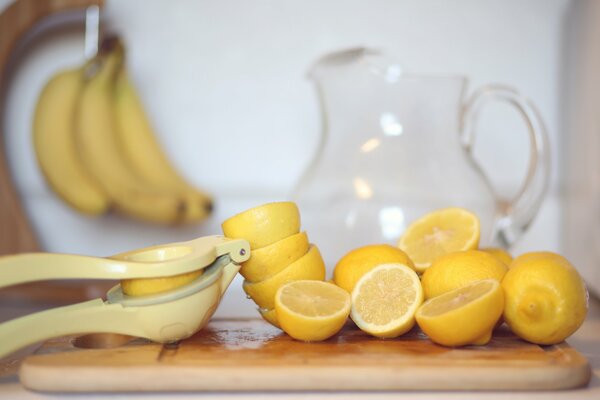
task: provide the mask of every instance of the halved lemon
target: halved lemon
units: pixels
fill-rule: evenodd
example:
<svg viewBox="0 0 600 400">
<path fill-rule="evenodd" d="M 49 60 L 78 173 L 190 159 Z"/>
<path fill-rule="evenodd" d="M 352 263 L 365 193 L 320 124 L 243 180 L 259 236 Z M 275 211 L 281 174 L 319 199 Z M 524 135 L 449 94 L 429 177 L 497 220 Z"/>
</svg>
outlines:
<svg viewBox="0 0 600 400">
<path fill-rule="evenodd" d="M 439 257 L 452 252 L 476 249 L 479 243 L 480 233 L 480 224 L 478 219 L 473 213 L 461 208 L 447 208 L 432 212 L 413 222 L 403 234 L 398 244 L 401 250 L 407 253 L 414 264 L 417 272 L 422 273 Z"/>
<path fill-rule="evenodd" d="M 268 278 L 276 274 L 308 252 L 309 242 L 306 232 L 300 232 L 278 241 L 270 245 L 252 251 L 250 259 L 242 264 L 240 272 L 248 282 L 257 282 Z"/>
<path fill-rule="evenodd" d="M 275 307 L 277 319 L 281 328 L 289 335 L 295 339 L 305 341 L 319 341 L 327 339 L 339 332 L 347 320 L 351 307 L 350 295 L 344 290 L 333 284 L 325 282 L 312 280 L 300 280 L 284 284 L 277 292 L 275 298 Z"/>
<path fill-rule="evenodd" d="M 397 263 L 379 265 L 362 276 L 356 284 L 351 295 L 352 304 L 351 317 L 358 327 L 365 332 L 378 337 L 388 338 L 400 336 L 410 330 L 415 325 L 415 313 L 423 301 L 423 292 L 419 278 L 415 271 L 403 264 Z"/>
<path fill-rule="evenodd" d="M 416 319 L 419 326 L 426 335 L 434 342 L 445 346 L 482 345 L 487 344 L 491 338 L 493 329 L 502 314 L 504 307 L 504 295 L 499 282 L 494 279 L 487 279 L 472 283 L 428 300 L 417 310 Z"/>
<path fill-rule="evenodd" d="M 298 233 L 300 229 L 300 216 L 299 211 L 295 203 L 291 202 L 275 202 L 266 204 L 247 210 L 228 219 L 222 223 L 222 229 L 225 237 L 236 239 L 246 239 L 249 243 L 252 250 L 258 249 L 267 246 L 287 237 Z"/>
<path fill-rule="evenodd" d="M 313 280 L 325 280 L 325 265 L 319 250 L 316 245 L 311 245 L 308 252 L 303 256 L 278 273 L 267 279 L 262 281 L 253 283 L 246 281 L 243 284 L 243 288 L 247 295 L 250 296 L 259 307 L 265 309 L 273 309 L 275 305 L 275 294 L 280 287 L 289 282 L 306 279 Z"/>
<path fill-rule="evenodd" d="M 203 274 L 204 269 L 198 270 L 178 275 L 166 277 L 129 279 L 121 280 L 121 286 L 123 293 L 129 296 L 141 296 L 160 293 L 183 286 L 191 282 Z"/>
</svg>

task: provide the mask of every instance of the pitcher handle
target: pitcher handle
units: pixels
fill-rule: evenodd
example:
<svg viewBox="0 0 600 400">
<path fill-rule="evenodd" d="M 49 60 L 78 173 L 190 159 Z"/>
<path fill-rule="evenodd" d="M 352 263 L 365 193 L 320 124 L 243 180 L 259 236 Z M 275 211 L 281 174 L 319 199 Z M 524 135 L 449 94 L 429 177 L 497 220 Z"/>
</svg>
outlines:
<svg viewBox="0 0 600 400">
<path fill-rule="evenodd" d="M 489 85 L 481 88 L 474 93 L 464 107 L 462 115 L 462 135 L 463 143 L 467 152 L 471 157 L 475 139 L 475 133 L 474 128 L 478 119 L 480 112 L 484 105 L 493 100 L 505 102 L 515 107 L 525 121 L 530 141 L 530 158 L 526 177 L 520 189 L 512 199 L 505 200 L 496 195 L 496 199 L 500 207 L 501 216 L 497 223 L 497 236 L 504 247 L 511 247 L 528 227 L 537 213 L 548 187 L 550 167 L 549 152 L 549 142 L 545 127 L 539 112 L 529 100 L 510 87 L 497 85 Z"/>
</svg>

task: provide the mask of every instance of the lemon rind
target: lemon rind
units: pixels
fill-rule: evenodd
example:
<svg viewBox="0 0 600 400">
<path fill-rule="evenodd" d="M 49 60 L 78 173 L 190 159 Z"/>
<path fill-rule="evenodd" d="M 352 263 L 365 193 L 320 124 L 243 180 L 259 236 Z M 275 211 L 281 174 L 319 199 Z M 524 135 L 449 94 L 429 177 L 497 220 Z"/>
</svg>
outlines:
<svg viewBox="0 0 600 400">
<path fill-rule="evenodd" d="M 263 253 L 270 251 L 272 251 L 271 247 L 276 245 L 280 242 L 299 235 L 303 238 L 300 239 L 301 243 L 306 242 L 306 251 L 298 257 L 291 260 L 288 264 L 283 266 L 279 269 L 268 269 L 268 274 L 263 273 L 262 275 L 256 271 L 260 268 L 255 263 L 249 264 L 243 263 L 240 272 L 249 283 L 256 283 L 270 278 L 283 270 L 292 263 L 296 261 L 309 251 L 311 243 L 308 238 L 306 231 L 301 231 L 282 239 L 269 245 L 252 251 L 252 257 L 263 257 Z"/>
</svg>

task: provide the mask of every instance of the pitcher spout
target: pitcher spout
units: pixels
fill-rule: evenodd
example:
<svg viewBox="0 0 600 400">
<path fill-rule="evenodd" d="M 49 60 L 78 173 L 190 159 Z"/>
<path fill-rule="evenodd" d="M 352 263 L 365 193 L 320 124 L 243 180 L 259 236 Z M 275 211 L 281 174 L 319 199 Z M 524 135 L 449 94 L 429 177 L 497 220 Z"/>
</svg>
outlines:
<svg viewBox="0 0 600 400">
<path fill-rule="evenodd" d="M 364 47 L 353 47 L 329 53 L 319 58 L 310 68 L 307 74 L 308 78 L 318 82 L 327 76 L 329 71 L 338 76 L 342 68 L 356 66 L 366 67 L 366 69 L 376 73 L 387 72 L 391 69 L 398 75 L 401 71 L 400 64 L 394 59 L 387 56 L 381 51 L 377 49 Z"/>
<path fill-rule="evenodd" d="M 373 50 L 362 47 L 354 47 L 333 52 L 325 55 L 316 60 L 309 70 L 308 73 L 309 78 L 318 78 L 322 70 L 329 67 L 335 67 L 345 65 L 353 62 L 363 57 L 366 52 L 372 52 Z"/>
</svg>

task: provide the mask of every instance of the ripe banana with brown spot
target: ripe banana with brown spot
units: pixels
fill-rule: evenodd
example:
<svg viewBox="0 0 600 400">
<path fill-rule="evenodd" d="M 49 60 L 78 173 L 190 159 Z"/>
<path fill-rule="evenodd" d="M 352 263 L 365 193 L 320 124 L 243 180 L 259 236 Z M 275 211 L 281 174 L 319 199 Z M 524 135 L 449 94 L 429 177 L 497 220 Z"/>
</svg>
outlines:
<svg viewBox="0 0 600 400">
<path fill-rule="evenodd" d="M 76 116 L 76 138 L 83 164 L 109 197 L 113 200 L 116 210 L 126 215 L 140 220 L 159 223 L 172 224 L 187 222 L 190 218 L 186 200 L 178 194 L 148 185 L 140 180 L 131 170 L 122 153 L 119 143 L 114 108 L 114 87 L 117 75 L 122 67 L 123 59 L 123 49 L 117 38 L 105 42 L 100 54 L 89 65 L 86 72 L 89 76 L 82 92 Z"/>
<path fill-rule="evenodd" d="M 210 196 L 204 192 L 190 185 L 174 168 L 163 151 L 157 139 L 132 82 L 123 67 L 118 75 L 115 86 L 114 109 L 120 147 L 125 157 L 135 174 L 150 185 L 179 193 L 185 198 L 190 218 L 195 221 L 200 221 L 209 216 L 212 210 L 212 201 Z"/>
<path fill-rule="evenodd" d="M 33 124 L 33 141 L 37 160 L 42 172 L 53 191 L 69 205 L 80 212 L 91 215 L 97 215 L 105 213 L 108 209 L 111 202 L 109 198 L 92 176 L 85 169 L 79 156 L 75 141 L 75 112 L 84 84 L 83 68 L 62 71 L 57 74 L 47 83 L 39 97 L 36 107 Z"/>
</svg>

